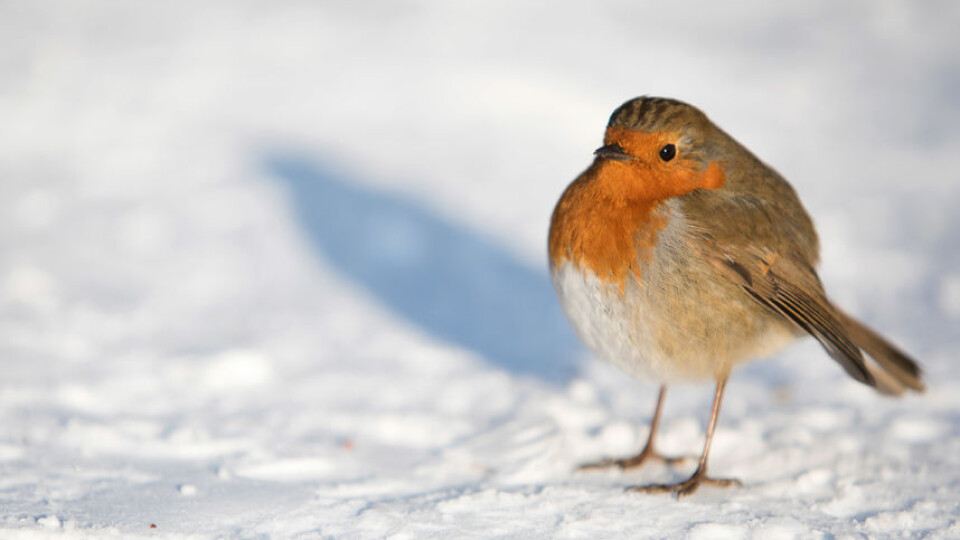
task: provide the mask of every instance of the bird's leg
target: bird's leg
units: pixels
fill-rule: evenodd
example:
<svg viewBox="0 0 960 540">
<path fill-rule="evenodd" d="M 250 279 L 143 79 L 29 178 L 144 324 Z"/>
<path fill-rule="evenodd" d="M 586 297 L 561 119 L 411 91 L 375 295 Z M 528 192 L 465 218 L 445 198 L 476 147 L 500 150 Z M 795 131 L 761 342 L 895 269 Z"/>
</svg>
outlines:
<svg viewBox="0 0 960 540">
<path fill-rule="evenodd" d="M 599 462 L 579 466 L 579 470 L 593 470 L 613 467 L 617 467 L 623 470 L 637 468 L 641 466 L 650 459 L 662 461 L 670 465 L 676 464 L 685 461 L 687 457 L 665 457 L 655 451 L 654 445 L 667 386 L 661 386 L 647 441 L 641 452 L 635 456 L 623 459 L 606 459 Z"/>
<path fill-rule="evenodd" d="M 715 479 L 707 476 L 707 465 L 709 452 L 718 417 L 726 383 L 726 378 L 718 382 L 707 432 L 705 445 L 697 469 L 689 479 L 675 484 L 657 484 L 641 486 L 632 486 L 626 489 L 632 492 L 657 493 L 676 493 L 678 498 L 694 493 L 701 484 L 715 485 L 725 487 L 742 485 L 741 481 L 734 479 Z"/>
</svg>

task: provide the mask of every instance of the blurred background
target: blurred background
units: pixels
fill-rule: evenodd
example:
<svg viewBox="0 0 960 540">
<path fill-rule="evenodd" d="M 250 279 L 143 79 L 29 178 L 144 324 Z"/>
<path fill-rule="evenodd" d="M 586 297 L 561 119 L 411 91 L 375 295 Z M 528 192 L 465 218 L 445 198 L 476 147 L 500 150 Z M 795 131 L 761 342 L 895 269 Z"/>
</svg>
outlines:
<svg viewBox="0 0 960 540">
<path fill-rule="evenodd" d="M 403 495 L 466 485 L 496 486 L 561 481 L 583 456 L 630 451 L 642 437 L 655 391 L 590 360 L 561 319 L 546 272 L 546 230 L 553 205 L 567 183 L 588 165 L 613 108 L 639 94 L 670 96 L 693 103 L 793 183 L 819 226 L 823 244 L 822 278 L 837 301 L 918 355 L 934 382 L 921 416 L 935 421 L 918 431 L 898 431 L 896 404 L 880 408 L 809 342 L 773 362 L 748 368 L 727 406 L 735 429 L 742 413 L 787 394 L 783 409 L 759 418 L 758 455 L 777 451 L 772 432 L 794 408 L 838 402 L 827 416 L 842 419 L 826 436 L 842 437 L 851 417 L 865 421 L 878 439 L 958 449 L 956 352 L 960 346 L 960 172 L 960 4 L 947 0 L 918 2 L 525 2 L 0 2 L 0 427 L 0 527 L 108 525 L 138 531 L 144 520 L 175 521 L 191 530 L 285 532 L 257 522 L 264 515 L 285 515 L 291 532 L 355 523 L 349 501 L 401 497 L 378 516 L 404 513 Z M 702 388 L 679 395 L 674 419 L 701 414 L 711 394 Z M 697 446 L 698 425 L 668 421 L 666 443 Z M 207 525 L 188 512 L 200 508 L 224 519 Z"/>
</svg>

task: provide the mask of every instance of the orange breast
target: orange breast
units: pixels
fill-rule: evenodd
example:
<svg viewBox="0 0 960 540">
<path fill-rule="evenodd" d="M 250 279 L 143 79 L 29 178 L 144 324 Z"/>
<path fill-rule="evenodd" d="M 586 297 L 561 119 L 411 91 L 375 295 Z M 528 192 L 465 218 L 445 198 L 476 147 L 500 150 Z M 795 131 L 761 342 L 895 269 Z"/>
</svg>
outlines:
<svg viewBox="0 0 960 540">
<path fill-rule="evenodd" d="M 552 263 L 555 267 L 571 261 L 581 269 L 591 271 L 602 281 L 615 284 L 623 291 L 630 276 L 640 277 L 639 262 L 652 256 L 652 249 L 656 245 L 658 233 L 667 225 L 667 214 L 660 209 L 661 201 L 638 199 L 628 196 L 619 187 L 632 180 L 630 170 L 621 164 L 603 160 L 599 160 L 567 188 L 557 205 L 552 216 L 549 238 L 549 252 Z"/>
</svg>

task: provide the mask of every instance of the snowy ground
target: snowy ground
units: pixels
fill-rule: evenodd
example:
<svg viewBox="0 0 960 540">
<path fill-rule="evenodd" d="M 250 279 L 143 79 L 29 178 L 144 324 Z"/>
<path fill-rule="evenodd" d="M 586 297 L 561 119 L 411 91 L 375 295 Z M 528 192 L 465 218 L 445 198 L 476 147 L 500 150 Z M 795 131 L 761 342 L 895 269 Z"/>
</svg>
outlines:
<svg viewBox="0 0 960 540">
<path fill-rule="evenodd" d="M 395 538 L 815 537 L 960 536 L 960 168 L 960 5 L 956 2 L 799 2 L 783 5 L 760 1 L 709 4 L 623 1 L 564 6 L 513 2 L 3 2 L 0 11 L 0 538 L 390 537 Z M 591 359 L 564 325 L 545 274 L 545 236 L 549 212 L 564 186 L 588 164 L 610 112 L 625 99 L 645 93 L 678 97 L 696 104 L 795 183 L 819 226 L 824 244 L 823 278 L 836 300 L 917 354 L 928 373 L 929 392 L 892 401 L 853 382 L 811 341 L 740 371 L 731 382 L 712 456 L 713 471 L 743 479 L 742 490 L 704 489 L 688 500 L 623 493 L 628 484 L 677 479 L 690 472 L 655 465 L 634 473 L 575 474 L 577 463 L 636 451 L 645 436 L 656 390 Z M 698 453 L 713 389 L 705 385 L 674 388 L 668 398 L 661 445 L 667 452 Z"/>
</svg>

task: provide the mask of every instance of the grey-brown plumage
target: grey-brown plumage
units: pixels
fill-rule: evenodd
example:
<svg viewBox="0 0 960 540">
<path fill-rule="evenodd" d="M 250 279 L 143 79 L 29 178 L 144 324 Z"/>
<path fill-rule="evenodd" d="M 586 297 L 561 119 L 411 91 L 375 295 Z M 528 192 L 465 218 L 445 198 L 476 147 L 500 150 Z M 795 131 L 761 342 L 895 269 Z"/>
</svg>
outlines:
<svg viewBox="0 0 960 540">
<path fill-rule="evenodd" d="M 674 485 L 640 487 L 635 490 L 692 493 L 701 483 L 732 484 L 706 477 L 707 456 L 727 378 L 736 365 L 774 352 L 795 337 L 810 335 L 854 378 L 887 394 L 924 390 L 919 367 L 908 355 L 830 303 L 815 269 L 819 259 L 819 242 L 814 226 L 791 185 L 691 105 L 670 99 L 643 97 L 626 102 L 613 113 L 594 163 L 569 186 L 558 203 L 552 218 L 549 243 L 553 280 L 565 312 L 582 339 L 602 357 L 640 378 L 662 385 L 654 425 L 668 384 L 711 377 L 718 383 L 701 464 L 690 479 Z M 631 468 L 655 456 L 653 429 L 643 453 L 631 459 L 601 462 Z"/>
</svg>

